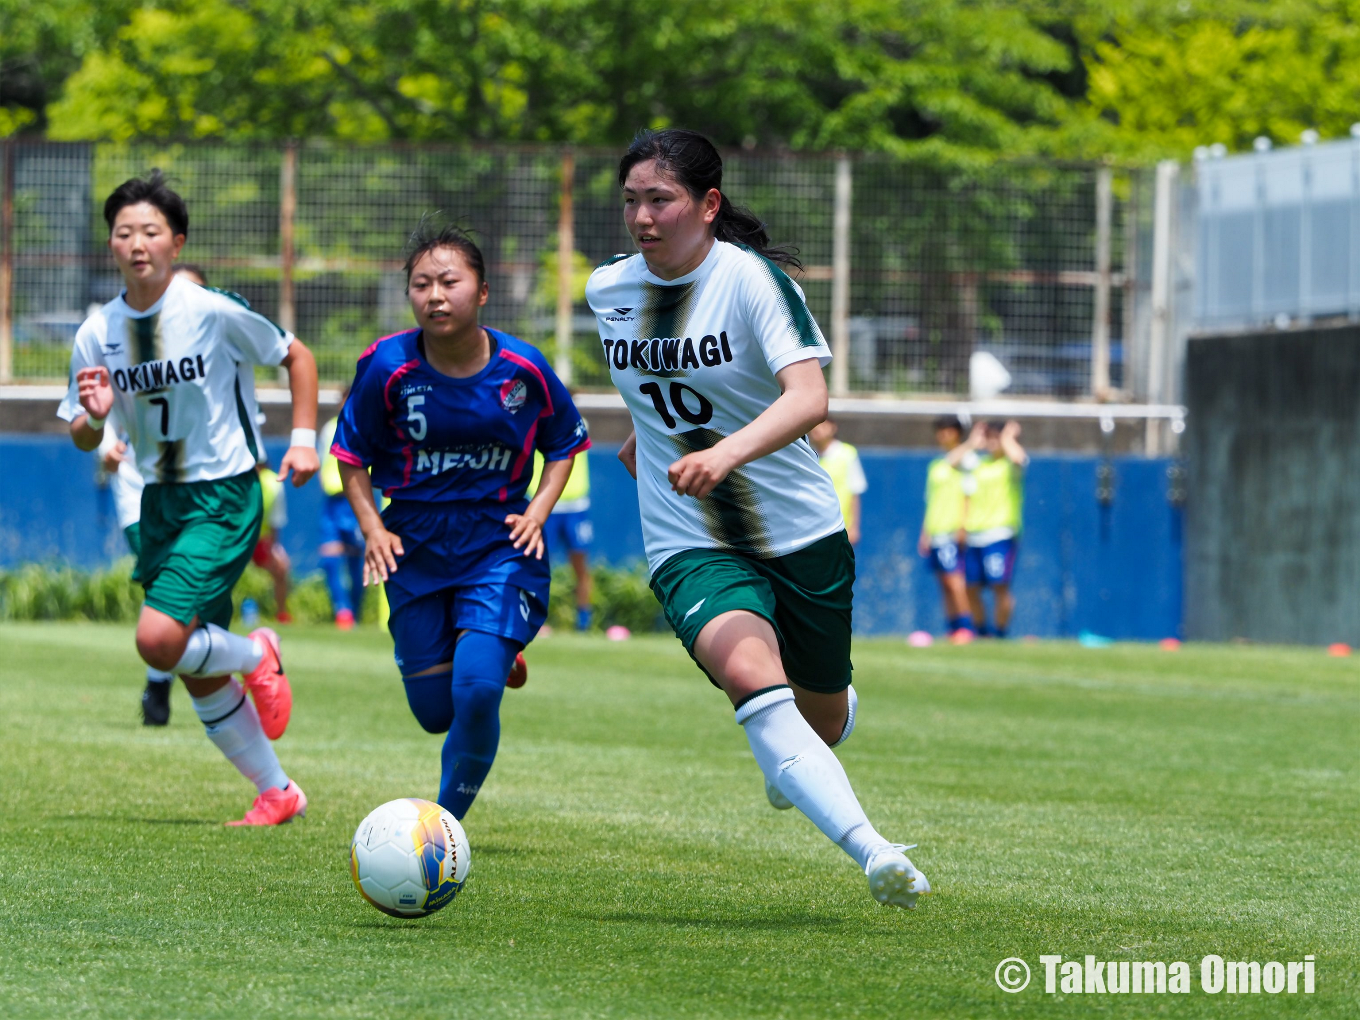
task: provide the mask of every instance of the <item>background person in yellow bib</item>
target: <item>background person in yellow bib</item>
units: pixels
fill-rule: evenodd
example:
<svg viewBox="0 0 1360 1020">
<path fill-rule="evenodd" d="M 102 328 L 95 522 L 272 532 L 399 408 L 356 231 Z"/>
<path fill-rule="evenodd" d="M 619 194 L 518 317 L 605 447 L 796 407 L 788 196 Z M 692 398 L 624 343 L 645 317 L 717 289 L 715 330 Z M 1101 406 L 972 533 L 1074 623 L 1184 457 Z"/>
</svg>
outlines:
<svg viewBox="0 0 1360 1020">
<path fill-rule="evenodd" d="M 939 583 L 944 604 L 947 628 L 951 641 L 960 644 L 971 642 L 975 632 L 964 576 L 965 517 L 974 479 L 960 465 L 951 461 L 950 454 L 962 445 L 963 425 L 956 416 L 942 416 L 934 422 L 935 440 L 942 454 L 928 465 L 926 492 L 926 509 L 918 545 L 919 554 L 926 558 Z"/>
<path fill-rule="evenodd" d="M 840 506 L 850 544 L 857 547 L 861 537 L 861 496 L 867 489 L 867 481 L 855 447 L 837 439 L 838 425 L 829 418 L 811 430 L 808 437 L 818 455 L 820 465 L 831 478 Z"/>
<path fill-rule="evenodd" d="M 974 490 L 969 499 L 966 517 L 965 579 L 973 614 L 982 635 L 1006 637 L 1014 609 L 1014 599 L 1011 587 L 1023 513 L 1023 474 L 1029 458 L 1018 441 L 1021 430 L 1018 422 L 976 424 L 968 441 L 950 459 L 966 468 L 972 456 L 978 457 L 972 471 Z M 993 620 L 989 627 L 982 595 L 984 587 L 993 591 Z"/>
<path fill-rule="evenodd" d="M 567 483 L 544 528 L 543 533 L 550 559 L 556 562 L 565 554 L 574 571 L 576 583 L 576 630 L 589 631 L 592 621 L 592 583 L 588 561 L 588 551 L 593 541 L 593 524 L 590 518 L 590 483 L 587 453 L 583 451 L 576 455 Z M 544 463 L 542 453 L 535 452 L 533 475 L 527 492 L 530 498 L 536 493 Z"/>
<path fill-rule="evenodd" d="M 325 498 L 320 521 L 320 539 L 319 554 L 337 629 L 350 630 L 361 612 L 365 594 L 363 580 L 365 542 L 355 515 L 343 493 L 338 460 L 331 451 L 339 415 L 348 396 L 349 388 L 342 390 L 337 416 L 324 424 L 317 439 L 321 459 L 320 480 Z M 377 587 L 378 594 L 382 598 L 382 587 Z"/>
</svg>

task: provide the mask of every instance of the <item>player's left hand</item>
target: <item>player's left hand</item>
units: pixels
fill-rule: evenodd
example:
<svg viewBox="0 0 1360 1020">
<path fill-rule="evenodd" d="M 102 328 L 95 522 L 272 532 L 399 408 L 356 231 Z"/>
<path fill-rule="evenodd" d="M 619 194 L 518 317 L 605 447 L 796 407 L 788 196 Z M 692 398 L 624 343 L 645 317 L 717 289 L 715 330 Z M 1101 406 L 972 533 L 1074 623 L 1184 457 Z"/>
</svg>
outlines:
<svg viewBox="0 0 1360 1020">
<path fill-rule="evenodd" d="M 682 496 L 688 495 L 698 499 L 706 497 L 723 481 L 735 466 L 719 446 L 689 454 L 669 466 L 668 479 L 674 492 Z"/>
<path fill-rule="evenodd" d="M 537 559 L 542 560 L 545 549 L 542 533 L 542 522 L 530 514 L 509 514 L 505 519 L 505 524 L 511 528 L 510 536 L 514 548 L 519 549 L 523 547 L 523 556 L 533 555 Z"/>
<path fill-rule="evenodd" d="M 126 444 L 121 441 L 117 441 L 103 454 L 102 461 L 105 472 L 109 474 L 116 474 L 120 465 L 129 459 L 124 455 L 128 449 Z"/>
<path fill-rule="evenodd" d="M 315 448 L 307 446 L 291 446 L 282 458 L 278 475 L 280 483 L 287 479 L 291 468 L 293 475 L 293 487 L 302 487 L 320 468 L 319 457 Z"/>
</svg>

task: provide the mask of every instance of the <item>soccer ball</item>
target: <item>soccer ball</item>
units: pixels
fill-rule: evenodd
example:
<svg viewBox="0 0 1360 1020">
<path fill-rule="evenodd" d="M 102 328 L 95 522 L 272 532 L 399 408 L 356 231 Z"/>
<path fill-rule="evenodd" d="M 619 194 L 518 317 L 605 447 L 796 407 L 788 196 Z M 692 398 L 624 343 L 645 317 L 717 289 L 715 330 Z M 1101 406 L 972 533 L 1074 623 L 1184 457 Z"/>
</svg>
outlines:
<svg viewBox="0 0 1360 1020">
<path fill-rule="evenodd" d="M 411 798 L 391 801 L 375 809 L 358 826 L 351 845 L 351 876 L 361 895 L 378 910 L 396 917 L 421 917 L 436 912 L 451 902 L 462 888 L 470 868 L 470 848 L 461 824 L 437 803 Z"/>
</svg>

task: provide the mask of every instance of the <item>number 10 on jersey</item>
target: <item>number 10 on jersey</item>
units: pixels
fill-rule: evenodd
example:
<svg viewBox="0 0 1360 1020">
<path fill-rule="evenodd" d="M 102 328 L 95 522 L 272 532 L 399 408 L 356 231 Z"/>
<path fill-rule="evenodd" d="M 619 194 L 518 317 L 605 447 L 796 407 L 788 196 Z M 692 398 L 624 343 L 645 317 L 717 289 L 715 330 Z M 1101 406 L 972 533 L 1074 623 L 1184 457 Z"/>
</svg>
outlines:
<svg viewBox="0 0 1360 1020">
<path fill-rule="evenodd" d="M 655 409 L 669 430 L 678 426 L 676 416 L 695 427 L 705 425 L 711 421 L 714 411 L 713 405 L 708 399 L 688 385 L 677 381 L 671 381 L 669 388 L 669 407 L 660 385 L 654 381 L 640 385 L 639 391 L 650 398 Z M 690 404 L 698 404 L 693 409 Z"/>
</svg>

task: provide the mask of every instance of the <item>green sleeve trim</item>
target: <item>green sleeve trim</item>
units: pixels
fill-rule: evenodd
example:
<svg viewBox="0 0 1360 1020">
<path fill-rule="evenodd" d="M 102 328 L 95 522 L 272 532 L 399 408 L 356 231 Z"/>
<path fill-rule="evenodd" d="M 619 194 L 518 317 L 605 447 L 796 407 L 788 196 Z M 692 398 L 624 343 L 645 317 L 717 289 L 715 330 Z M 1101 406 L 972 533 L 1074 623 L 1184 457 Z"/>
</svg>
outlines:
<svg viewBox="0 0 1360 1020">
<path fill-rule="evenodd" d="M 823 344 L 810 312 L 795 288 L 793 282 L 777 264 L 748 245 L 738 243 L 737 247 L 753 256 L 774 286 L 783 303 L 789 332 L 800 347 L 815 347 Z"/>
<path fill-rule="evenodd" d="M 282 337 L 287 335 L 286 331 L 271 319 L 259 312 L 253 309 L 248 300 L 243 296 L 236 292 L 222 288 L 212 286 L 203 288 L 226 298 L 259 316 L 271 325 L 278 333 Z"/>
</svg>

